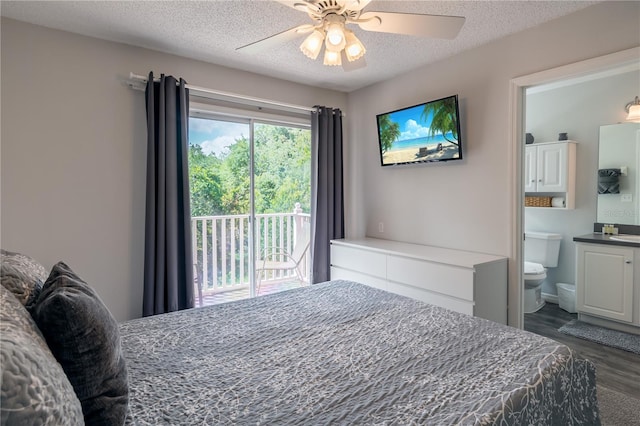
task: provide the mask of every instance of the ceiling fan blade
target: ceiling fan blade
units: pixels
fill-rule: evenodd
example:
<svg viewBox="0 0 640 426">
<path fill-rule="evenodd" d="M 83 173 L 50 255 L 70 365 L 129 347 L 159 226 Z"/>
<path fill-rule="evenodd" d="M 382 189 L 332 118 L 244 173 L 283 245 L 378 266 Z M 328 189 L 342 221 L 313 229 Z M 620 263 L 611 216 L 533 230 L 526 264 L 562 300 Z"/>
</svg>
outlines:
<svg viewBox="0 0 640 426">
<path fill-rule="evenodd" d="M 465 22 L 465 17 L 438 15 L 415 14 L 384 12 L 377 12 L 373 11 L 363 13 L 355 22 L 363 29 L 369 31 L 392 33 L 423 36 L 437 38 L 452 39 L 456 37 Z"/>
<path fill-rule="evenodd" d="M 366 7 L 371 1 L 372 0 L 346 0 L 345 2 L 344 0 L 345 6 L 347 10 L 355 11 L 359 11 Z"/>
<path fill-rule="evenodd" d="M 303 0 L 274 0 L 277 2 L 284 5 L 306 13 L 310 10 L 317 12 L 320 10 L 315 4 L 307 2 Z"/>
<path fill-rule="evenodd" d="M 342 51 L 341 55 L 341 59 L 342 67 L 345 72 L 348 72 L 363 68 L 367 66 L 364 56 L 352 62 L 348 60 L 344 51 Z"/>
<path fill-rule="evenodd" d="M 304 24 L 276 34 L 261 40 L 240 47 L 235 50 L 245 53 L 254 54 L 281 44 L 294 39 L 303 34 L 310 32 L 314 29 L 313 25 Z"/>
</svg>

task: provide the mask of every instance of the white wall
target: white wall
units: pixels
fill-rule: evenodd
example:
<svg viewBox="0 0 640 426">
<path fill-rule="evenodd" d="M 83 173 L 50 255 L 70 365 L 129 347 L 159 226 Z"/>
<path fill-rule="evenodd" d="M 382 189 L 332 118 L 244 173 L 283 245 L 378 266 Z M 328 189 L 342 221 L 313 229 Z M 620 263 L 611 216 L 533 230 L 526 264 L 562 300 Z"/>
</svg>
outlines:
<svg viewBox="0 0 640 426">
<path fill-rule="evenodd" d="M 626 114 L 624 107 L 640 90 L 640 72 L 635 71 L 545 91 L 528 94 L 526 98 L 526 131 L 534 135 L 536 143 L 557 140 L 559 132 L 567 132 L 569 138 L 578 142 L 576 154 L 576 205 L 574 210 L 540 209 L 525 208 L 525 230 L 563 234 L 558 267 L 549 269 L 547 279 L 543 285 L 543 293 L 557 294 L 555 282 L 575 283 L 575 247 L 572 237 L 592 232 L 597 210 L 597 179 L 599 138 L 600 126 L 624 121 Z"/>
<path fill-rule="evenodd" d="M 346 109 L 346 94 L 287 82 L 139 48 L 99 40 L 2 18 L 1 29 L 1 140 L 1 246 L 6 249 L 28 253 L 48 267 L 63 259 L 84 279 L 95 288 L 118 320 L 139 317 L 142 311 L 145 190 L 146 134 L 144 92 L 131 90 L 121 82 L 130 71 L 145 75 L 151 70 L 184 78 L 193 85 L 301 105 L 326 105 Z"/>
<path fill-rule="evenodd" d="M 510 180 L 515 166 L 510 159 L 509 115 L 510 109 L 509 82 L 514 78 L 638 46 L 638 18 L 640 14 L 640 2 L 605 2 L 523 32 L 499 40 L 387 81 L 367 87 L 349 94 L 348 125 L 350 160 L 348 167 L 347 235 L 351 237 L 370 236 L 510 256 L 515 238 L 512 234 L 510 209 L 515 201 L 510 194 Z M 375 118 L 376 114 L 456 93 L 460 96 L 463 136 L 465 146 L 465 161 L 437 166 L 431 165 L 391 168 L 379 166 Z M 378 232 L 378 222 L 384 222 L 384 233 Z M 510 289 L 521 284 L 511 281 Z M 510 267 L 514 267 L 516 259 L 511 259 Z"/>
</svg>

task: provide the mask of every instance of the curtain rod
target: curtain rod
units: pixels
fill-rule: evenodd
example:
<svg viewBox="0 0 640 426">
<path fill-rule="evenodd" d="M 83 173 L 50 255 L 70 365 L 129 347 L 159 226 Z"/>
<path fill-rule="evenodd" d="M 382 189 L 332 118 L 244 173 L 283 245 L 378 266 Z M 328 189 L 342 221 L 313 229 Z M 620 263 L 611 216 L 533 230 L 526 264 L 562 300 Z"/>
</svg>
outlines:
<svg viewBox="0 0 640 426">
<path fill-rule="evenodd" d="M 195 96 L 211 99 L 227 101 L 242 101 L 242 103 L 260 107 L 274 107 L 275 109 L 301 112 L 299 111 L 310 112 L 315 111 L 315 108 L 285 103 L 259 98 L 205 88 L 187 84 L 184 86 L 189 89 L 191 93 Z M 132 88 L 138 90 L 145 90 L 148 77 L 135 74 L 131 71 L 127 83 Z"/>
</svg>

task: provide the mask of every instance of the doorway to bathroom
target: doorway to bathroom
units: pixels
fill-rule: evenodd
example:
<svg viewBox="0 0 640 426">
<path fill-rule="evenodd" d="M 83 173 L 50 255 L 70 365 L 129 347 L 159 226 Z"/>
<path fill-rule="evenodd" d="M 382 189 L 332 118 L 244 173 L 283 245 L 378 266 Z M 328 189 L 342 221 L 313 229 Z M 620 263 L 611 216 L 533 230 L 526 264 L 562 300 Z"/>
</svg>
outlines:
<svg viewBox="0 0 640 426">
<path fill-rule="evenodd" d="M 511 286 L 512 295 L 511 302 L 519 305 L 520 326 L 526 330 L 552 338 L 568 345 L 597 364 L 598 383 L 630 395 L 638 391 L 637 384 L 640 374 L 637 362 L 637 355 L 565 335 L 557 330 L 577 317 L 571 299 L 573 286 L 576 281 L 576 248 L 572 238 L 594 232 L 594 222 L 600 222 L 598 214 L 598 193 L 599 136 L 601 126 L 624 122 L 626 115 L 624 107 L 636 95 L 640 73 L 638 62 L 638 49 L 627 51 L 516 79 L 512 83 L 512 97 L 515 114 L 512 123 L 513 140 L 518 144 L 514 148 L 516 193 L 515 199 L 514 235 L 523 236 L 528 233 L 557 234 L 560 238 L 556 265 L 537 272 L 544 277 L 539 286 L 539 299 L 527 305 L 527 290 L 525 286 L 524 262 L 531 259 L 532 253 L 527 253 L 526 238 L 514 242 L 515 269 L 520 283 L 517 289 Z M 525 205 L 525 195 L 532 195 L 525 188 L 527 147 L 562 143 L 557 140 L 565 138 L 560 133 L 567 133 L 567 141 L 575 141 L 575 196 L 573 209 L 552 200 L 546 205 Z M 525 139 L 534 142 L 526 145 Z"/>
<path fill-rule="evenodd" d="M 598 185 L 599 139 L 601 126 L 624 122 L 626 115 L 624 107 L 637 91 L 640 72 L 636 63 L 582 76 L 525 88 L 523 128 L 530 142 L 524 148 L 525 171 L 535 167 L 544 174 L 540 180 L 565 181 L 566 186 L 559 191 L 531 188 L 530 176 L 525 172 L 523 181 L 525 204 L 523 211 L 523 230 L 525 236 L 523 246 L 523 313 L 534 314 L 551 302 L 569 313 L 575 313 L 576 248 L 572 238 L 593 232 L 598 210 Z M 543 200 L 542 205 L 531 205 L 530 199 Z M 531 152 L 538 154 L 532 159 Z"/>
<path fill-rule="evenodd" d="M 511 186 L 513 205 L 511 212 L 512 238 L 511 256 L 514 260 L 509 273 L 509 324 L 523 329 L 523 273 L 524 259 L 523 252 L 525 225 L 530 231 L 535 227 L 542 226 L 539 230 L 547 229 L 546 224 L 552 225 L 558 217 L 564 221 L 558 231 L 571 237 L 564 237 L 561 243 L 559 259 L 567 260 L 571 266 L 562 269 L 571 271 L 569 278 L 573 280 L 575 264 L 574 256 L 573 237 L 592 231 L 596 216 L 597 154 L 599 128 L 601 124 L 620 122 L 626 118 L 624 109 L 628 97 L 637 90 L 637 76 L 634 85 L 630 88 L 615 89 L 602 83 L 605 78 L 614 79 L 639 70 L 640 47 L 611 54 L 512 79 L 510 83 L 511 112 L 510 123 L 512 169 Z M 524 172 L 525 168 L 525 133 L 530 133 L 534 138 L 534 144 L 557 141 L 560 133 L 567 133 L 567 139 L 576 141 L 576 175 L 575 204 L 573 209 L 537 208 L 525 208 Z M 536 108 L 533 97 L 539 95 L 539 108 L 545 108 L 543 96 L 557 95 L 550 102 L 560 102 L 554 113 L 538 118 L 531 116 Z M 576 86 L 599 83 L 599 88 L 588 94 L 576 93 L 569 95 L 561 91 L 575 91 Z M 535 216 L 524 217 L 528 211 L 538 210 Z M 557 296 L 557 291 L 551 288 L 550 293 Z M 573 224 L 575 220 L 580 220 L 580 225 Z M 567 220 L 567 212 L 572 218 Z"/>
</svg>

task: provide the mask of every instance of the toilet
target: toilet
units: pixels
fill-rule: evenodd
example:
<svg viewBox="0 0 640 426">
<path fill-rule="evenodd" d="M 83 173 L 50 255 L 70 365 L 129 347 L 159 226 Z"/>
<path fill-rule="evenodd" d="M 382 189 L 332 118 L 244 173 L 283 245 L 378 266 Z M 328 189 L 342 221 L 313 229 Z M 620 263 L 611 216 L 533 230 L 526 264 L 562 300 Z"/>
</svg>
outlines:
<svg viewBox="0 0 640 426">
<path fill-rule="evenodd" d="M 562 239 L 562 235 L 558 234 L 539 232 L 525 232 L 524 251 L 524 313 L 532 313 L 537 311 L 543 307 L 545 303 L 541 295 L 543 283 L 547 277 L 547 268 L 556 267 L 558 262 L 560 243 Z"/>
</svg>

